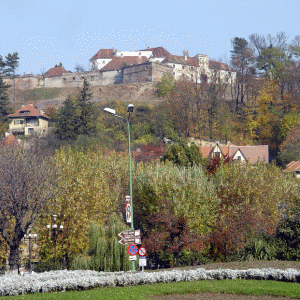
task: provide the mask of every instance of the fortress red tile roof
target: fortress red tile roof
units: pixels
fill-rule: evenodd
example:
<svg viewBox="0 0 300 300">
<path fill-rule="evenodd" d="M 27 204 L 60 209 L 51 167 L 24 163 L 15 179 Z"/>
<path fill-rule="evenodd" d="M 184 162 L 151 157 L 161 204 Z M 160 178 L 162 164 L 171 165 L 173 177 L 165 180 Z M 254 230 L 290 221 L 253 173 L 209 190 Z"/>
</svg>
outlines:
<svg viewBox="0 0 300 300">
<path fill-rule="evenodd" d="M 103 59 L 108 58 L 113 58 L 114 56 L 114 52 L 116 52 L 116 50 L 114 49 L 100 49 L 90 60 L 100 59 L 103 58 Z"/>
<path fill-rule="evenodd" d="M 167 50 L 162 47 L 158 47 L 154 48 L 150 48 L 141 50 L 139 51 L 152 51 L 152 57 L 167 57 L 171 55 Z"/>
<path fill-rule="evenodd" d="M 186 60 L 183 56 L 171 55 L 164 60 L 163 59 L 163 63 L 169 63 L 185 65 L 193 66 L 198 67 L 199 65 L 197 60 L 193 57 L 187 57 L 187 59 Z"/>
<path fill-rule="evenodd" d="M 45 78 L 53 77 L 57 77 L 62 75 L 64 73 L 71 73 L 71 72 L 64 69 L 64 67 L 56 67 L 49 69 L 44 75 Z"/>
<path fill-rule="evenodd" d="M 23 117 L 21 118 L 28 117 L 41 117 L 45 118 L 50 119 L 46 114 L 40 111 L 32 105 L 30 104 L 28 104 L 17 110 L 15 113 L 11 114 L 8 115 L 9 118 L 14 118 Z"/>
<path fill-rule="evenodd" d="M 140 64 L 148 61 L 147 57 L 143 56 L 142 57 L 132 56 L 126 56 L 122 57 L 115 57 L 106 65 L 99 71 L 106 71 L 118 70 L 122 69 L 123 67 L 130 66 Z"/>
<path fill-rule="evenodd" d="M 223 70 L 228 71 L 232 71 L 234 70 L 227 65 L 227 64 L 219 62 L 211 61 L 209 61 L 209 69 Z"/>
</svg>

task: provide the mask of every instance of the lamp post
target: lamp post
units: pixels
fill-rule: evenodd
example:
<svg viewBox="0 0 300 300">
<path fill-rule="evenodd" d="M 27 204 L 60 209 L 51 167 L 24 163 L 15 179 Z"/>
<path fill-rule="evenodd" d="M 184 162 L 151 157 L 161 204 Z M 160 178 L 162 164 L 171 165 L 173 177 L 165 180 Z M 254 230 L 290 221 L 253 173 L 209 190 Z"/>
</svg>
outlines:
<svg viewBox="0 0 300 300">
<path fill-rule="evenodd" d="M 131 229 L 134 230 L 133 215 L 133 200 L 132 183 L 132 179 L 131 160 L 131 153 L 130 134 L 130 116 L 133 111 L 134 107 L 134 105 L 133 104 L 129 104 L 127 107 L 128 117 L 129 118 L 127 118 L 117 115 L 115 110 L 110 108 L 104 108 L 104 111 L 112 115 L 113 116 L 120 118 L 126 121 L 127 122 L 128 130 L 128 144 L 129 164 L 129 185 L 130 199 L 130 203 L 131 223 Z M 135 265 L 133 260 L 132 263 L 132 271 L 135 271 Z"/>
<path fill-rule="evenodd" d="M 58 233 L 62 233 L 63 229 L 63 225 L 60 225 L 58 229 L 58 227 L 57 223 L 56 225 L 57 215 L 53 215 L 52 217 L 53 217 L 52 233 L 52 237 L 54 244 L 54 262 L 56 266 L 56 251 L 57 239 Z M 50 230 L 51 226 L 49 225 L 47 225 L 47 227 L 49 235 L 51 234 Z"/>
<path fill-rule="evenodd" d="M 38 234 L 32 234 L 31 231 L 31 226 L 29 226 L 28 232 L 29 233 L 24 235 L 24 240 L 28 240 L 29 244 L 28 246 L 29 250 L 29 257 L 28 268 L 30 273 L 32 270 L 31 262 L 32 252 L 32 240 L 33 238 L 35 242 L 36 241 L 37 235 Z"/>
</svg>

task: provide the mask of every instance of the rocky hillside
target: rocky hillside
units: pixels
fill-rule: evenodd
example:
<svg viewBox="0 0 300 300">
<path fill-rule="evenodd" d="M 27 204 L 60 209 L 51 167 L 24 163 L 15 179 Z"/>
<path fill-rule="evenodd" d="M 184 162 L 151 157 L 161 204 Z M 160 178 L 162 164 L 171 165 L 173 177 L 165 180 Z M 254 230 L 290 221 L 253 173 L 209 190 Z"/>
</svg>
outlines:
<svg viewBox="0 0 300 300">
<path fill-rule="evenodd" d="M 93 94 L 92 98 L 94 102 L 103 102 L 116 100 L 135 103 L 150 103 L 155 104 L 160 102 L 156 95 L 157 83 L 150 82 L 148 83 L 144 83 L 124 84 L 105 86 L 94 86 L 89 89 Z M 45 88 L 26 90 L 17 90 L 14 92 L 13 86 L 9 90 L 9 94 L 12 105 L 17 109 L 19 107 L 24 104 L 30 104 L 37 105 L 39 109 L 45 109 L 48 107 L 53 107 L 58 108 L 69 95 L 74 96 L 79 93 L 80 88 Z"/>
</svg>

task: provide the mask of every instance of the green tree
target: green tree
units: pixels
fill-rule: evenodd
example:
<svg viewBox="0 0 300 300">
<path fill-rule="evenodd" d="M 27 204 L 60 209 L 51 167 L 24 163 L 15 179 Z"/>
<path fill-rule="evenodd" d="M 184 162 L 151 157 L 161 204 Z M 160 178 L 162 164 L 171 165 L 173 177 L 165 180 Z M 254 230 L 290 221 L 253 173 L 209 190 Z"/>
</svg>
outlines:
<svg viewBox="0 0 300 300">
<path fill-rule="evenodd" d="M 10 76 L 15 76 L 16 69 L 18 68 L 19 64 L 19 59 L 18 52 L 15 52 L 12 54 L 9 53 L 5 58 L 6 58 L 5 65 L 5 75 Z"/>
<path fill-rule="evenodd" d="M 289 207 L 295 200 L 299 198 L 299 184 L 290 177 L 283 173 L 281 169 L 272 164 L 268 166 L 261 164 L 252 165 L 246 164 L 237 166 L 236 163 L 225 164 L 218 168 L 215 176 L 213 179 L 217 189 L 218 198 L 220 199 L 218 217 L 216 221 L 216 225 L 211 236 L 212 250 L 210 254 L 225 257 L 229 254 L 244 246 L 247 240 L 249 233 L 256 234 L 275 234 L 277 226 L 285 211 L 279 210 L 279 204 L 283 207 Z"/>
<path fill-rule="evenodd" d="M 60 63 L 55 65 L 54 67 L 56 68 L 57 67 L 63 67 L 63 65 L 61 61 Z"/>
<path fill-rule="evenodd" d="M 63 106 L 58 110 L 57 122 L 55 126 L 55 132 L 60 140 L 76 140 L 77 136 L 76 132 L 78 113 L 78 111 L 74 102 L 70 96 L 69 95 L 63 104 Z"/>
<path fill-rule="evenodd" d="M 279 163 L 283 166 L 284 166 L 292 161 L 298 161 L 300 157 L 300 127 L 295 127 L 295 128 L 288 132 L 287 136 L 283 142 L 280 146 L 280 151 L 278 157 Z"/>
<path fill-rule="evenodd" d="M 195 143 L 191 143 L 191 145 L 190 146 L 185 143 L 181 138 L 178 143 L 175 143 L 166 147 L 166 151 L 164 155 L 161 160 L 164 161 L 170 161 L 177 165 L 186 166 L 186 167 L 196 165 L 200 165 L 202 162 L 202 158 L 201 153 L 199 148 Z"/>
<path fill-rule="evenodd" d="M 58 114 L 58 119 L 55 128 L 55 132 L 60 140 L 75 140 L 82 135 L 85 136 L 90 136 L 94 134 L 96 130 L 95 119 L 95 107 L 90 101 L 92 93 L 88 93 L 89 85 L 85 79 L 84 82 L 83 88 L 80 92 L 80 97 L 73 99 L 69 96 L 64 103 Z"/>
<path fill-rule="evenodd" d="M 105 157 L 101 151 L 94 152 L 90 150 L 85 151 L 69 148 L 61 148 L 56 154 L 56 163 L 61 169 L 59 185 L 59 193 L 53 202 L 49 204 L 46 211 L 57 214 L 59 222 L 64 226 L 63 232 L 58 236 L 57 245 L 57 258 L 65 257 L 67 268 L 69 268 L 73 258 L 77 255 L 84 253 L 87 246 L 89 228 L 92 222 L 103 226 L 111 214 L 117 210 L 118 205 L 119 195 L 123 193 L 123 182 L 128 183 L 124 178 L 127 174 L 127 159 L 124 158 L 118 165 L 116 156 Z M 51 223 L 49 217 L 44 217 L 40 220 L 41 236 L 41 244 L 40 253 L 42 260 L 46 260 L 53 256 L 53 243 L 45 231 L 46 224 Z"/>
<path fill-rule="evenodd" d="M 236 110 L 238 110 L 239 101 L 243 105 L 245 96 L 247 91 L 246 86 L 247 88 L 247 83 L 252 76 L 254 72 L 253 66 L 254 60 L 254 55 L 253 51 L 249 46 L 248 41 L 243 38 L 235 37 L 232 41 L 233 50 L 231 52 L 231 61 L 233 66 L 238 72 L 237 76 L 236 89 L 237 89 L 235 103 L 236 101 Z"/>
<path fill-rule="evenodd" d="M 171 73 L 170 75 L 169 73 L 163 75 L 160 82 L 159 81 L 157 88 L 158 86 L 158 95 L 159 97 L 163 97 L 169 94 L 173 89 L 175 85 L 175 80 Z"/>
<path fill-rule="evenodd" d="M 9 95 L 8 97 L 7 91 L 10 86 L 6 84 L 5 83 L 0 74 L 0 122 L 3 122 L 8 114 L 9 112 L 8 105 L 9 107 Z"/>
<path fill-rule="evenodd" d="M 5 65 L 5 61 L 4 61 L 2 56 L 0 54 L 0 75 L 3 75 L 4 71 L 4 68 L 6 64 Z"/>
<path fill-rule="evenodd" d="M 80 96 L 78 99 L 77 103 L 79 111 L 78 121 L 76 131 L 77 135 L 91 135 L 96 132 L 95 131 L 96 127 L 95 126 L 95 117 L 94 113 L 95 109 L 94 105 L 90 102 L 92 95 L 92 94 L 89 90 L 90 85 L 86 79 L 84 79 L 83 88 L 80 92 Z"/>
</svg>

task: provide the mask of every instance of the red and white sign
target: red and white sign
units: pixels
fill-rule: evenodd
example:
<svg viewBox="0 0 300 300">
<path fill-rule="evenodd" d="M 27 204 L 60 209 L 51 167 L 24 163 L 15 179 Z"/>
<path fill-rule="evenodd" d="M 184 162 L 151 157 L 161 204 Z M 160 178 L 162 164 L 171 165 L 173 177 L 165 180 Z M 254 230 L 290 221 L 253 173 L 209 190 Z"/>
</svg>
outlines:
<svg viewBox="0 0 300 300">
<path fill-rule="evenodd" d="M 138 247 L 135 245 L 133 244 L 128 247 L 128 252 L 130 256 L 135 256 L 138 252 Z"/>
<path fill-rule="evenodd" d="M 147 252 L 145 247 L 140 247 L 139 250 L 138 254 L 139 252 L 139 256 L 145 256 Z"/>
</svg>

